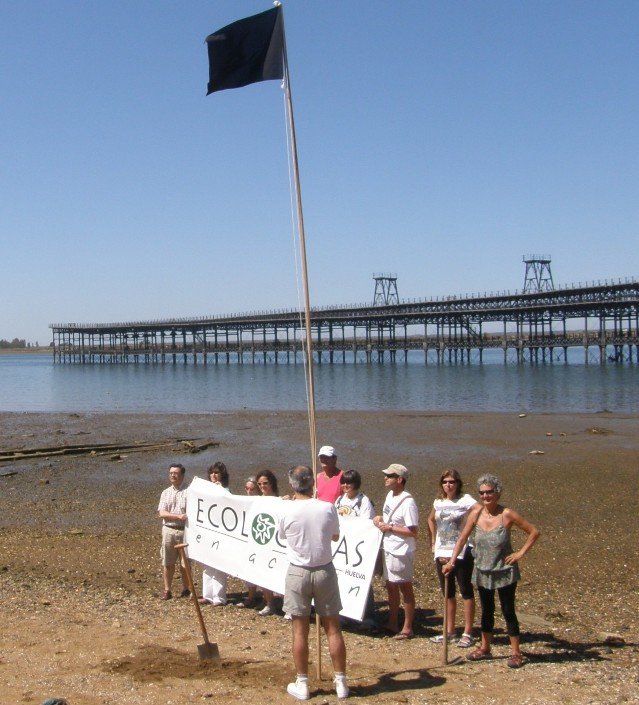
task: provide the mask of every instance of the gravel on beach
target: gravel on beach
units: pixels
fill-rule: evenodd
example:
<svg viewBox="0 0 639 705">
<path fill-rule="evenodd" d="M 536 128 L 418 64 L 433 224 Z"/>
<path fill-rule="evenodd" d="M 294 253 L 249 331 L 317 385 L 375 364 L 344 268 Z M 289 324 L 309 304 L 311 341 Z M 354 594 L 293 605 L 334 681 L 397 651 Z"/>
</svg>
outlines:
<svg viewBox="0 0 639 705">
<path fill-rule="evenodd" d="M 384 493 L 381 469 L 397 461 L 412 471 L 407 487 L 419 502 L 421 531 L 415 579 L 418 612 L 414 639 L 397 643 L 377 631 L 346 631 L 349 677 L 353 700 L 374 703 L 541 703 L 639 703 L 639 535 L 637 517 L 639 502 L 639 416 L 602 411 L 596 414 L 525 414 L 402 412 L 319 412 L 318 443 L 336 446 L 339 466 L 361 471 L 364 489 L 380 508 Z M 0 451 L 109 443 L 161 442 L 167 439 L 213 440 L 221 444 L 193 455 L 181 444 L 156 450 L 85 455 L 52 455 L 0 463 L 0 605 L 0 674 L 5 702 L 39 705 L 50 697 L 66 698 L 70 705 L 212 702 L 290 703 L 284 687 L 295 676 L 290 653 L 290 624 L 280 617 L 259 617 L 255 611 L 230 606 L 203 609 L 211 639 L 219 644 L 221 663 L 198 661 L 197 644 L 202 641 L 192 604 L 185 599 L 160 600 L 159 522 L 154 515 L 170 462 L 183 462 L 188 476 L 202 476 L 213 461 L 223 459 L 231 472 L 231 491 L 241 492 L 245 478 L 263 468 L 274 470 L 284 491 L 289 466 L 311 462 L 305 413 L 240 411 L 209 414 L 137 414 L 1 413 Z M 442 665 L 442 649 L 427 638 L 441 631 L 441 600 L 425 525 L 443 468 L 460 470 L 467 490 L 476 497 L 475 479 L 485 471 L 498 475 L 505 485 L 502 500 L 540 528 L 543 536 L 521 563 L 522 579 L 516 594 L 526 666 L 514 672 L 506 667 L 507 640 L 498 611 L 494 661 Z M 311 639 L 311 691 L 313 702 L 336 702 L 326 644 L 322 641 L 323 680 L 315 677 L 315 639 Z M 374 588 L 377 610 L 382 622 L 386 609 L 385 586 L 376 578 Z M 240 597 L 242 583 L 230 580 L 231 602 Z M 451 645 L 448 658 L 466 657 L 467 651 Z M 514 532 L 515 548 L 524 540 Z"/>
</svg>

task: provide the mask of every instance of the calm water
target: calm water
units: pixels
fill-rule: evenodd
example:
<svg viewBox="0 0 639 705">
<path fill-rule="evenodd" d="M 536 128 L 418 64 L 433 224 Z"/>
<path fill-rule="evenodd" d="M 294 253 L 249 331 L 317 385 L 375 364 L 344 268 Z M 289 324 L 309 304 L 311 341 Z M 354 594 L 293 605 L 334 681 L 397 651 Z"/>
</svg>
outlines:
<svg viewBox="0 0 639 705">
<path fill-rule="evenodd" d="M 317 409 L 397 409 L 451 411 L 562 411 L 593 412 L 603 410 L 633 412 L 638 410 L 639 370 L 637 366 L 559 364 L 540 366 L 505 366 L 495 360 L 493 364 L 439 367 L 418 362 L 393 365 L 316 365 Z M 201 412 L 247 409 L 306 409 L 303 365 L 208 365 L 53 365 L 50 355 L 4 354 L 0 356 L 0 411 L 90 411 Z"/>
</svg>

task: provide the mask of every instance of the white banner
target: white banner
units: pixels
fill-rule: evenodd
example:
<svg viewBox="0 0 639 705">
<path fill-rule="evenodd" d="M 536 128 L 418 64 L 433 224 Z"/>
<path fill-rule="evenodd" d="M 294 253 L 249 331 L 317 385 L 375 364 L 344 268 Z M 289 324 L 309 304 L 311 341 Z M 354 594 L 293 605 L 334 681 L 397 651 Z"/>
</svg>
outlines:
<svg viewBox="0 0 639 705">
<path fill-rule="evenodd" d="M 187 521 L 185 535 L 189 557 L 207 566 L 213 567 L 233 576 L 283 595 L 287 567 L 286 544 L 279 541 L 277 531 L 280 517 L 285 513 L 289 501 L 278 498 L 232 495 L 218 485 L 195 477 L 187 491 Z M 374 527 L 371 520 L 354 517 L 340 517 L 340 539 L 333 544 L 333 560 L 338 576 L 340 594 L 343 606 L 341 615 L 358 620 L 362 619 L 381 539 L 381 532 Z"/>
</svg>

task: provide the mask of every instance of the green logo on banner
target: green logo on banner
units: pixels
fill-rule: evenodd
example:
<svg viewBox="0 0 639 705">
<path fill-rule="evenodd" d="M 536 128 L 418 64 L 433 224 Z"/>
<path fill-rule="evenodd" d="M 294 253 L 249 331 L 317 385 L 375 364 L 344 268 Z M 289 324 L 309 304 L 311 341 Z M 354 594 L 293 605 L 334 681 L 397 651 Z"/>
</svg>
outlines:
<svg viewBox="0 0 639 705">
<path fill-rule="evenodd" d="M 253 538 L 259 545 L 267 545 L 275 535 L 276 527 L 275 521 L 271 515 L 260 513 L 255 518 L 252 523 L 251 530 Z"/>
</svg>

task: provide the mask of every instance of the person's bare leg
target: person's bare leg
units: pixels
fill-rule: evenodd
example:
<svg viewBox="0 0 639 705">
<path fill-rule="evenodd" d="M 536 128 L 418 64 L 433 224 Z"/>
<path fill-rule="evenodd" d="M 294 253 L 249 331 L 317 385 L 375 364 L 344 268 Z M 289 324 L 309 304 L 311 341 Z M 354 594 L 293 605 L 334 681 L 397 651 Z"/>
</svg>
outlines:
<svg viewBox="0 0 639 705">
<path fill-rule="evenodd" d="M 402 594 L 404 611 L 404 623 L 401 631 L 406 634 L 412 634 L 415 611 L 415 598 L 412 583 L 408 582 L 399 585 Z"/>
<path fill-rule="evenodd" d="M 175 565 L 170 566 L 163 566 L 163 577 L 164 587 L 165 591 L 170 591 L 172 582 L 174 575 L 175 569 Z"/>
<path fill-rule="evenodd" d="M 489 653 L 491 651 L 492 633 L 490 632 L 485 632 L 481 631 L 481 641 L 480 650 L 485 653 Z"/>
<path fill-rule="evenodd" d="M 455 633 L 456 605 L 456 597 L 447 598 L 446 606 L 447 614 L 447 627 L 449 636 L 453 636 Z"/>
<path fill-rule="evenodd" d="M 464 633 L 472 635 L 473 626 L 475 615 L 475 598 L 469 599 L 463 599 L 464 623 Z"/>
<path fill-rule="evenodd" d="M 332 662 L 335 673 L 346 673 L 346 649 L 341 628 L 339 615 L 336 616 L 322 617 L 321 622 L 327 637 L 328 647 Z"/>
<path fill-rule="evenodd" d="M 186 569 L 182 562 L 180 560 L 180 569 L 183 588 L 183 590 L 189 589 L 187 577 Z"/>
<path fill-rule="evenodd" d="M 308 643 L 309 629 L 309 617 L 305 617 L 293 616 L 292 623 L 293 645 L 293 659 L 297 675 L 307 675 L 308 671 L 309 647 Z"/>
<path fill-rule="evenodd" d="M 509 636 L 512 655 L 521 657 L 520 644 L 520 636 Z"/>
<path fill-rule="evenodd" d="M 397 632 L 399 629 L 398 620 L 399 616 L 400 594 L 399 584 L 388 582 L 386 584 L 388 595 L 389 612 L 386 627 L 389 631 Z"/>
</svg>

